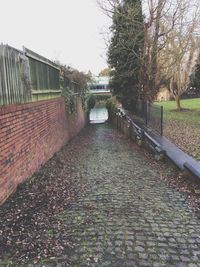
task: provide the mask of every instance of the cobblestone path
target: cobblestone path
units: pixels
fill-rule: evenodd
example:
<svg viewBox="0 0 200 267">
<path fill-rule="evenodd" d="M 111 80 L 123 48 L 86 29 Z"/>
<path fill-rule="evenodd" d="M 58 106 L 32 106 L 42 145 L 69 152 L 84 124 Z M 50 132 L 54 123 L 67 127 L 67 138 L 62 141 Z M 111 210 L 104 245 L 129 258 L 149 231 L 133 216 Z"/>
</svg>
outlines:
<svg viewBox="0 0 200 267">
<path fill-rule="evenodd" d="M 129 141 L 128 141 L 116 130 L 106 125 L 98 125 L 96 126 L 91 126 L 90 139 L 86 155 L 80 158 L 80 162 L 77 162 L 77 171 L 87 185 L 87 189 L 85 193 L 79 196 L 78 200 L 69 207 L 65 212 L 60 215 L 65 222 L 69 231 L 65 234 L 70 235 L 75 245 L 71 251 L 66 251 L 66 256 L 57 260 L 57 266 L 65 266 L 65 259 L 71 262 L 71 266 L 159 266 L 189 266 L 191 267 L 200 266 L 200 222 L 186 203 L 186 196 L 169 187 L 162 181 L 158 179 L 158 175 L 154 169 L 148 164 Z M 51 266 L 55 266 L 53 262 Z"/>
</svg>

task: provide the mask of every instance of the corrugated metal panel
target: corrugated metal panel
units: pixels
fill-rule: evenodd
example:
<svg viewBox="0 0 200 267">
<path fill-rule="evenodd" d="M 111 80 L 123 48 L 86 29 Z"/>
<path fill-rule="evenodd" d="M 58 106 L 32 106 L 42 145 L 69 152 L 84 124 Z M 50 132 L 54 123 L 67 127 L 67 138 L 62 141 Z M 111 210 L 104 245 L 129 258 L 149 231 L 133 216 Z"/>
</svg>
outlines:
<svg viewBox="0 0 200 267">
<path fill-rule="evenodd" d="M 59 90 L 60 88 L 60 83 L 59 79 L 60 71 L 59 67 L 53 62 L 37 54 L 29 49 L 25 48 L 24 49 L 25 53 L 29 60 L 31 77 L 33 90 Z"/>
<path fill-rule="evenodd" d="M 30 76 L 29 63 L 27 58 L 24 53 L 18 50 L 7 45 L 0 44 L 0 105 L 12 104 L 17 103 L 23 103 L 31 101 L 32 98 L 31 93 L 31 83 Z"/>
</svg>

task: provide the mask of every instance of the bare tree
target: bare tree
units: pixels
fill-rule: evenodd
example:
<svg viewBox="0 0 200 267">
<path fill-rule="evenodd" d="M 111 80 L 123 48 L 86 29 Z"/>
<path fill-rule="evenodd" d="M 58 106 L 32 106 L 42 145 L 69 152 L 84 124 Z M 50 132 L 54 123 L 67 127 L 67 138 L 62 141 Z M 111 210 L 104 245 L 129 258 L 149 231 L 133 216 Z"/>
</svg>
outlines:
<svg viewBox="0 0 200 267">
<path fill-rule="evenodd" d="M 144 23 L 143 22 L 144 40 L 144 47 L 141 60 L 140 58 L 141 66 L 140 77 L 141 97 L 152 101 L 160 88 L 167 85 L 175 98 L 177 102 L 177 108 L 181 110 L 180 101 L 180 96 L 186 89 L 188 85 L 190 73 L 194 63 L 198 46 L 197 40 L 200 14 L 198 0 L 142 0 L 143 7 Z M 123 0 L 98 0 L 99 3 L 102 9 L 108 16 L 112 18 L 114 12 L 119 4 L 123 2 Z M 135 26 L 134 15 L 138 11 L 134 9 L 129 12 L 130 20 L 133 26 Z M 129 51 L 130 55 L 129 60 L 132 60 L 133 51 Z M 127 32 L 131 33 L 131 29 L 127 27 Z M 137 38 L 133 39 L 133 45 Z M 131 49 L 125 47 L 123 49 Z"/>
<path fill-rule="evenodd" d="M 172 30 L 175 23 L 177 10 L 176 6 L 172 4 L 169 0 L 144 0 L 143 3 L 143 8 L 144 20 L 143 24 L 141 28 L 144 34 L 144 46 L 143 53 L 139 54 L 141 65 L 140 77 L 141 97 L 152 101 L 154 97 L 159 88 L 162 83 L 162 79 L 158 80 L 158 55 L 160 50 L 164 48 L 163 40 L 170 30 Z M 110 17 L 112 17 L 117 8 L 124 0 L 98 0 L 99 4 L 103 11 Z M 132 10 L 130 10 L 128 16 L 129 24 L 132 24 L 134 29 L 137 22 L 134 19 L 139 11 L 136 7 Z M 162 26 L 166 19 L 166 15 L 171 7 L 173 18 L 171 21 L 171 25 L 166 31 Z M 137 56 L 134 52 L 130 47 L 124 47 L 124 49 L 129 49 L 129 61 L 133 60 L 133 56 Z M 135 43 L 138 39 L 136 35 L 135 38 L 132 38 L 133 48 L 135 47 Z M 127 26 L 127 31 L 126 35 L 132 34 L 131 28 Z M 124 45 L 123 39 L 121 42 Z"/>
<path fill-rule="evenodd" d="M 195 5 L 195 1 L 182 0 L 181 2 L 177 1 L 177 7 L 176 22 L 172 30 L 167 34 L 165 42 L 165 48 L 159 54 L 159 64 L 161 76 L 166 78 L 167 83 L 168 87 L 171 93 L 176 101 L 177 106 L 177 110 L 181 110 L 181 106 L 180 99 L 182 94 L 188 89 L 190 78 L 191 73 L 195 63 L 199 49 L 199 39 L 198 35 L 199 21 L 199 7 Z M 166 30 L 169 26 L 166 21 L 164 26 Z M 169 21 L 170 20 L 170 16 L 168 16 Z"/>
<path fill-rule="evenodd" d="M 143 63 L 141 67 L 141 78 L 142 90 L 145 97 L 149 100 L 153 100 L 155 96 L 158 91 L 166 82 L 167 77 L 165 73 L 160 71 L 160 64 L 159 66 L 160 59 L 160 55 L 166 47 L 168 36 L 173 30 L 177 20 L 177 15 L 178 5 L 173 3 L 175 1 L 157 0 L 150 0 L 146 1 L 143 1 L 144 10 L 145 18 L 144 30 L 145 36 L 145 45 L 144 50 Z M 167 21 L 168 26 L 166 29 L 165 25 Z M 168 19 L 170 13 L 170 21 Z"/>
</svg>

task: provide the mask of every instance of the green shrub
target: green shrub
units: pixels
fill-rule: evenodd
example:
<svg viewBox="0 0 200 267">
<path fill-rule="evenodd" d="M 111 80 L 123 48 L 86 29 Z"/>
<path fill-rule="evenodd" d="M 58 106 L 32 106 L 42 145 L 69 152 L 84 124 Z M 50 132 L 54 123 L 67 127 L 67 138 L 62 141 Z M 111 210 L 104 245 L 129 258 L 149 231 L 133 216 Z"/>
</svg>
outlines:
<svg viewBox="0 0 200 267">
<path fill-rule="evenodd" d="M 94 107 L 96 103 L 96 97 L 94 95 L 90 94 L 90 96 L 89 94 L 86 100 L 87 108 L 88 112 L 89 111 L 93 108 L 94 108 Z"/>
<path fill-rule="evenodd" d="M 97 95 L 96 98 L 97 103 L 98 102 L 103 101 L 101 102 L 106 102 L 109 98 L 110 100 L 110 95 Z"/>
<path fill-rule="evenodd" d="M 69 89 L 71 88 L 63 88 L 62 90 L 62 94 L 60 94 L 64 97 L 65 101 L 65 105 L 66 109 L 69 113 L 70 114 L 72 114 L 76 112 L 76 95 L 73 93 L 74 92 Z"/>
<path fill-rule="evenodd" d="M 106 103 L 106 107 L 109 113 L 113 111 L 116 107 L 116 100 L 112 98 L 111 98 L 107 100 Z"/>
</svg>

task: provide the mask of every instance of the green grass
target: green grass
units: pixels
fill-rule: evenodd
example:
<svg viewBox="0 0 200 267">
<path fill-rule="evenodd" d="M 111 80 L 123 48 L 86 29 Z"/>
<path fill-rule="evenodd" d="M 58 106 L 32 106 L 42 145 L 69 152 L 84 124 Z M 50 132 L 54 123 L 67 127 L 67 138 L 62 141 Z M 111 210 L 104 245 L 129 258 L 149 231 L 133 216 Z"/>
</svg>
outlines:
<svg viewBox="0 0 200 267">
<path fill-rule="evenodd" d="M 176 102 L 174 101 L 170 101 L 156 102 L 153 104 L 163 106 L 164 110 L 164 120 L 171 120 L 184 121 L 189 123 L 198 122 L 196 121 L 200 122 L 200 98 L 197 98 L 193 99 L 187 99 L 181 100 L 181 105 L 183 109 L 190 109 L 186 111 L 180 111 L 182 112 L 175 111 L 176 107 Z"/>
</svg>

